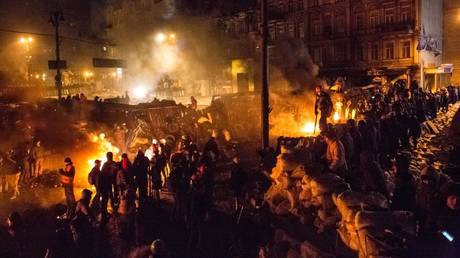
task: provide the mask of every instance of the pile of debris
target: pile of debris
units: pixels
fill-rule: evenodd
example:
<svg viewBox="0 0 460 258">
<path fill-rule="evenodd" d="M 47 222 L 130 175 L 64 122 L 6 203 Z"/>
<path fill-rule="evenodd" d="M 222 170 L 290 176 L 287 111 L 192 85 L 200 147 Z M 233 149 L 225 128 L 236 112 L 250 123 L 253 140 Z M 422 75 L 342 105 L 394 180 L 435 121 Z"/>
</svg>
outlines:
<svg viewBox="0 0 460 258">
<path fill-rule="evenodd" d="M 26 185 L 26 187 L 33 188 L 55 188 L 60 186 L 61 185 L 60 181 L 60 177 L 59 173 L 55 170 L 51 170 L 53 171 L 46 171 L 42 174 L 39 176 L 34 178 L 29 182 Z"/>
</svg>

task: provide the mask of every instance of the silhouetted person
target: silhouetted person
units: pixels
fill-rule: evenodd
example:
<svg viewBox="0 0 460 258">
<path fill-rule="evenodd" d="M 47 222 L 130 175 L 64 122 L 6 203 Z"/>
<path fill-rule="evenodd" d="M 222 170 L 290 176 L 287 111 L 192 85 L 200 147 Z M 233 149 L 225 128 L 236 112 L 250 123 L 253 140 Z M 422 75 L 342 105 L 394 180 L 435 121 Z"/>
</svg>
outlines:
<svg viewBox="0 0 460 258">
<path fill-rule="evenodd" d="M 315 116 L 320 115 L 319 124 L 321 131 L 324 131 L 327 127 L 327 119 L 332 113 L 333 108 L 333 104 L 329 95 L 324 90 L 323 92 L 322 86 L 319 85 L 315 87 L 316 97 L 315 106 L 314 110 Z"/>
<path fill-rule="evenodd" d="M 393 169 L 395 173 L 395 186 L 391 206 L 392 210 L 407 210 L 412 211 L 415 209 L 416 201 L 415 194 L 416 196 L 416 185 L 415 180 L 413 176 L 409 170 L 409 157 L 402 155 L 396 155 L 395 161 L 393 165 Z"/>
</svg>

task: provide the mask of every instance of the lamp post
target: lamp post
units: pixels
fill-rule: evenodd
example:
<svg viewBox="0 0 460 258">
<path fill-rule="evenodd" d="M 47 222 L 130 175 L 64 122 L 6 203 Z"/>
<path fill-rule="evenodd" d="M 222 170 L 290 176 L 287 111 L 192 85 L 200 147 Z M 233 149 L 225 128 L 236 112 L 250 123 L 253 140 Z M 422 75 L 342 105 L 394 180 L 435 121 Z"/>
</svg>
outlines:
<svg viewBox="0 0 460 258">
<path fill-rule="evenodd" d="M 30 73 L 31 60 L 32 56 L 30 54 L 31 45 L 33 41 L 33 38 L 31 37 L 21 37 L 19 40 L 19 41 L 23 46 L 24 44 L 26 54 L 25 57 L 27 68 L 26 72 L 27 84 L 30 88 L 31 84 L 31 71 Z"/>
<path fill-rule="evenodd" d="M 262 136 L 262 146 L 265 150 L 265 148 L 269 147 L 269 90 L 268 67 L 268 20 L 267 13 L 268 15 L 267 4 L 267 0 L 261 0 L 262 26 L 262 41 L 261 74 L 262 79 L 261 96 L 261 114 Z"/>
<path fill-rule="evenodd" d="M 55 84 L 57 89 L 58 95 L 58 99 L 60 102 L 62 95 L 62 77 L 60 63 L 60 45 L 59 28 L 60 22 L 64 21 L 64 17 L 62 11 L 55 11 L 50 14 L 50 18 L 49 21 L 55 28 L 55 39 L 56 51 L 55 49 L 56 57 L 56 71 Z"/>
</svg>

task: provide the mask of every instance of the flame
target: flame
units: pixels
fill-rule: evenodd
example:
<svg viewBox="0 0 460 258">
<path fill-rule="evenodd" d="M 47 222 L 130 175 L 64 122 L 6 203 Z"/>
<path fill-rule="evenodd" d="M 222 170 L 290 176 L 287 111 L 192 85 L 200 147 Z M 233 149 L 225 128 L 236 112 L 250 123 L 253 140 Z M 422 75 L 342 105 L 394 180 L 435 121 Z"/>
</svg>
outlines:
<svg viewBox="0 0 460 258">
<path fill-rule="evenodd" d="M 338 111 L 335 111 L 333 118 L 334 122 L 335 123 L 339 122 L 340 118 Z"/>
<path fill-rule="evenodd" d="M 345 110 L 345 119 L 348 119 L 349 117 L 349 110 L 348 106 Z"/>
<path fill-rule="evenodd" d="M 301 132 L 306 134 L 309 135 L 313 135 L 319 133 L 319 125 L 316 125 L 316 132 L 315 129 L 315 123 L 311 121 L 307 121 L 309 122 L 304 123 L 303 128 L 302 126 Z"/>
<path fill-rule="evenodd" d="M 112 144 L 111 142 L 106 139 L 106 134 L 102 133 L 98 135 L 96 134 L 90 134 L 90 140 L 98 145 L 98 151 L 88 159 L 88 164 L 93 167 L 95 160 L 101 160 L 102 165 L 103 164 L 107 161 L 106 157 L 106 153 L 108 152 L 112 152 L 114 154 L 114 158 L 120 154 L 120 149 Z"/>
<path fill-rule="evenodd" d="M 335 112 L 333 116 L 333 119 L 334 123 L 338 123 L 339 122 L 341 118 L 340 115 L 342 111 L 343 103 L 344 102 L 338 101 L 335 104 Z"/>
<path fill-rule="evenodd" d="M 353 109 L 352 112 L 352 116 L 351 114 L 353 120 L 354 119 L 356 118 L 356 109 Z"/>
</svg>

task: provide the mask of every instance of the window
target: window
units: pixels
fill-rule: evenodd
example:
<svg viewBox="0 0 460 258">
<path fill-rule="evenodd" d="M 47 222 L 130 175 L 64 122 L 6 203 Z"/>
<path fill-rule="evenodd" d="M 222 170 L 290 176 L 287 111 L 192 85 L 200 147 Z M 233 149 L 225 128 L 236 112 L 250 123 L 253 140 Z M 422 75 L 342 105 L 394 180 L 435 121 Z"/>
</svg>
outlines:
<svg viewBox="0 0 460 258">
<path fill-rule="evenodd" d="M 285 24 L 283 23 L 278 23 L 277 26 L 277 35 L 283 35 L 285 32 Z"/>
<path fill-rule="evenodd" d="M 364 61 L 364 49 L 362 45 L 358 45 L 356 51 L 356 59 L 359 61 Z"/>
<path fill-rule="evenodd" d="M 280 10 L 284 10 L 284 1 L 282 0 L 280 0 L 278 4 Z"/>
<path fill-rule="evenodd" d="M 411 41 L 409 40 L 405 41 L 402 41 L 401 44 L 401 57 L 404 58 L 410 58 L 411 56 Z"/>
<path fill-rule="evenodd" d="M 304 38 L 305 36 L 305 30 L 304 25 L 301 21 L 298 26 L 299 30 L 299 38 Z"/>
<path fill-rule="evenodd" d="M 335 46 L 335 54 L 336 62 L 343 62 L 345 59 L 345 45 L 341 44 Z"/>
<path fill-rule="evenodd" d="M 401 22 L 406 22 L 410 21 L 410 7 L 401 7 L 400 18 L 401 18 Z"/>
<path fill-rule="evenodd" d="M 374 60 L 379 60 L 379 57 L 378 44 L 373 44 L 371 47 L 371 59 Z"/>
<path fill-rule="evenodd" d="M 329 34 L 332 33 L 332 26 L 331 15 L 329 14 L 327 14 L 323 16 L 323 31 L 325 34 Z"/>
<path fill-rule="evenodd" d="M 274 28 L 269 28 L 269 34 L 270 38 L 272 41 L 276 40 L 276 33 Z"/>
<path fill-rule="evenodd" d="M 295 30 L 294 25 L 293 23 L 289 23 L 288 26 L 288 32 L 291 37 L 295 37 Z"/>
<path fill-rule="evenodd" d="M 310 0 L 310 6 L 318 6 L 319 4 L 319 0 Z"/>
<path fill-rule="evenodd" d="M 373 12 L 370 14 L 369 21 L 369 28 L 372 28 L 373 29 L 377 27 L 379 22 L 378 19 L 378 12 Z"/>
<path fill-rule="evenodd" d="M 364 29 L 364 15 L 362 14 L 357 14 L 356 19 L 356 29 L 359 31 Z"/>
<path fill-rule="evenodd" d="M 394 59 L 394 42 L 386 42 L 385 45 L 385 59 Z"/>
<path fill-rule="evenodd" d="M 293 12 L 294 11 L 294 7 L 293 0 L 288 0 L 288 12 Z"/>
<path fill-rule="evenodd" d="M 385 24 L 390 24 L 394 23 L 394 9 L 385 9 Z"/>
<path fill-rule="evenodd" d="M 321 30 L 320 21 L 318 20 L 314 20 L 312 23 L 312 34 L 315 35 L 319 35 L 321 34 Z"/>
<path fill-rule="evenodd" d="M 324 63 L 328 63 L 329 61 L 329 51 L 328 47 L 322 47 L 321 52 L 321 62 Z"/>
<path fill-rule="evenodd" d="M 304 0 L 298 0 L 298 10 L 304 10 Z"/>
<path fill-rule="evenodd" d="M 319 64 L 321 61 L 321 49 L 318 47 L 314 47 L 316 48 L 312 48 L 312 58 L 314 63 Z"/>
<path fill-rule="evenodd" d="M 344 33 L 345 31 L 345 27 L 346 23 L 345 21 L 345 17 L 344 15 L 340 15 L 336 17 L 336 31 L 339 33 Z"/>
</svg>

